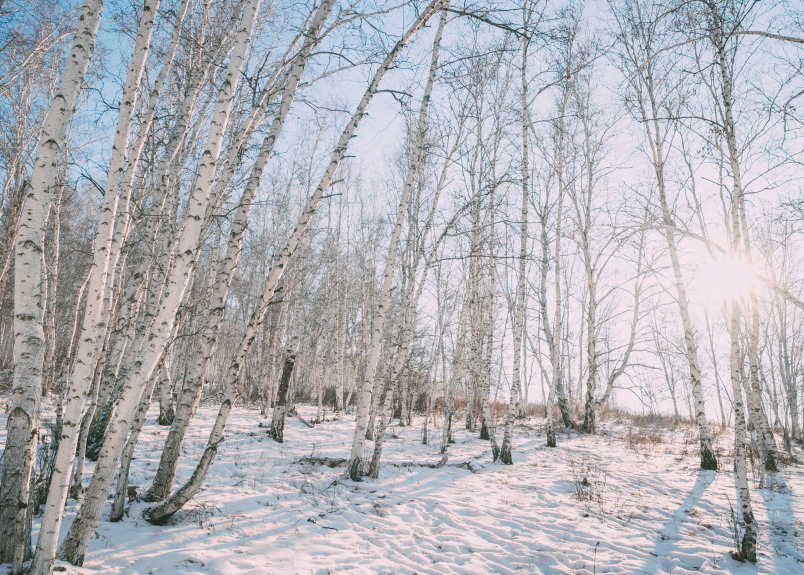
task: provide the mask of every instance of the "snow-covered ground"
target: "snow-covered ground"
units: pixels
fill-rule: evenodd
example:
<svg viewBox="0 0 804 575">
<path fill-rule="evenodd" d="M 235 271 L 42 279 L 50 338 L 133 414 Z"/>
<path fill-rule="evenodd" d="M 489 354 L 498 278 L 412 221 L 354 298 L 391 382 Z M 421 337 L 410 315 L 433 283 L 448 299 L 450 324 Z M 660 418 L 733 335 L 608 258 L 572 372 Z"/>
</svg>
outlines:
<svg viewBox="0 0 804 575">
<path fill-rule="evenodd" d="M 202 492 L 166 526 L 154 527 L 141 519 L 142 503 L 131 504 L 122 523 L 102 521 L 81 569 L 59 562 L 70 574 L 175 574 L 412 573 L 629 573 L 759 573 L 801 575 L 804 571 L 804 470 L 801 465 L 786 466 L 769 489 L 752 489 L 752 500 L 761 529 L 758 565 L 740 564 L 729 556 L 733 546 L 730 506 L 736 498 L 730 459 L 722 458 L 723 473 L 698 471 L 693 433 L 687 427 L 675 431 L 630 429 L 628 422 L 603 422 L 603 436 L 560 435 L 557 449 L 545 448 L 541 419 L 517 426 L 513 467 L 491 463 L 488 443 L 467 432 L 460 421 L 447 466 L 436 469 L 405 465 L 440 461 L 440 429 L 431 430 L 438 439 L 429 446 L 420 444 L 421 419 L 411 428 L 393 427 L 394 437 L 387 440 L 380 479 L 354 483 L 344 480 L 342 470 L 296 463 L 305 456 L 348 457 L 354 423 L 352 415 L 308 429 L 295 419 L 288 419 L 284 445 L 267 439 L 258 411 L 238 408 L 231 415 L 226 440 Z M 156 410 L 151 411 L 137 448 L 130 484 L 145 487 L 153 477 L 167 429 L 156 424 Z M 216 408 L 200 407 L 185 445 L 178 481 L 186 480 L 202 451 Z M 730 430 L 725 430 L 717 442 L 722 453 L 730 453 Z M 77 510 L 77 503 L 69 502 L 62 535 Z M 471 462 L 471 470 L 453 464 Z M 300 407 L 307 418 L 314 410 Z"/>
</svg>

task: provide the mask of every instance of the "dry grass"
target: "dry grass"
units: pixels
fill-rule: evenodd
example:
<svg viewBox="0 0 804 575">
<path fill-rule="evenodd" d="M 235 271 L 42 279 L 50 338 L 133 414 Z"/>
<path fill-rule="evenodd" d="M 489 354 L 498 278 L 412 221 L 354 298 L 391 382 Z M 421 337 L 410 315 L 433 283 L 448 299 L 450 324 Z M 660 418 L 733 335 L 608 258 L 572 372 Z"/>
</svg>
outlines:
<svg viewBox="0 0 804 575">
<path fill-rule="evenodd" d="M 580 460 L 570 457 L 567 462 L 571 473 L 571 479 L 564 482 L 566 491 L 575 499 L 583 503 L 589 513 L 595 508 L 603 515 L 606 496 L 606 487 L 608 475 L 606 468 L 591 458 L 584 456 Z"/>
<path fill-rule="evenodd" d="M 624 439 L 627 447 L 633 451 L 642 452 L 648 451 L 653 452 L 657 451 L 659 445 L 665 443 L 661 433 L 650 429 L 629 427 Z"/>
</svg>

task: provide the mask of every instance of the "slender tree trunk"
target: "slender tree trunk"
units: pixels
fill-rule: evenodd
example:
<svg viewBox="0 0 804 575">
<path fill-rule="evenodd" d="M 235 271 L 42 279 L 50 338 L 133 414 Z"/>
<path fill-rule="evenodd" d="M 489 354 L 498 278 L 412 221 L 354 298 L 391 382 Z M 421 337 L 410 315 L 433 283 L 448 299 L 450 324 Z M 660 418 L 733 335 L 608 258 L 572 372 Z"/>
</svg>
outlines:
<svg viewBox="0 0 804 575">
<path fill-rule="evenodd" d="M 319 40 L 320 31 L 331 11 L 334 2 L 330 0 L 321 4 L 316 13 L 304 45 L 289 75 L 279 110 L 272 123 L 270 132 L 264 139 L 238 207 L 224 256 L 219 264 L 213 289 L 212 306 L 206 317 L 201 320 L 205 323 L 197 353 L 192 361 L 192 367 L 178 398 L 175 415 L 162 452 L 160 463 L 151 488 L 144 496 L 145 501 L 160 501 L 170 494 L 173 484 L 184 439 L 201 397 L 205 377 L 216 346 L 231 283 L 242 249 L 242 244 L 254 198 L 265 168 L 283 128 L 305 68 L 314 47 Z"/>
<path fill-rule="evenodd" d="M 458 330 L 451 371 L 447 378 L 446 361 L 446 351 L 442 349 L 442 364 L 446 386 L 445 408 L 444 421 L 442 433 L 442 440 L 441 453 L 446 454 L 449 445 L 452 441 L 452 420 L 454 412 L 454 391 L 460 378 L 466 336 L 465 332 L 466 328 L 467 316 L 470 311 L 468 304 L 464 304 L 458 324 Z"/>
<path fill-rule="evenodd" d="M 423 231 L 421 244 L 416 247 L 411 268 L 411 276 L 402 299 L 401 310 L 403 316 L 402 325 L 401 342 L 395 364 L 392 371 L 389 386 L 386 386 L 380 428 L 376 435 L 375 446 L 369 469 L 369 477 L 376 478 L 378 474 L 386 428 L 393 415 L 391 408 L 393 395 L 400 377 L 409 359 L 410 348 L 416 322 L 418 306 L 428 274 L 431 258 L 425 262 L 421 278 L 416 280 L 419 263 L 424 253 L 426 240 L 432 227 L 440 195 L 444 182 L 444 173 L 437 184 L 429 216 Z M 420 109 L 414 150 L 406 180 L 406 189 L 411 189 L 416 175 L 420 170 L 420 162 L 426 134 L 429 104 L 438 68 L 438 56 L 444 28 L 446 24 L 446 12 L 442 12 L 438 28 L 435 35 L 432 53 L 430 70 Z M 408 391 L 407 386 L 404 391 L 400 419 L 404 420 L 406 415 L 410 424 L 411 414 L 406 412 L 406 402 Z M 446 236 L 442 234 L 433 247 L 432 254 L 436 253 L 441 241 Z M 425 422 L 425 444 L 426 442 L 426 420 Z M 409 403 L 411 410 L 413 401 Z"/>
<path fill-rule="evenodd" d="M 67 130 L 74 113 L 83 82 L 93 51 L 104 2 L 100 0 L 85 0 L 72 46 L 42 128 L 30 183 L 27 188 L 15 242 L 14 343 L 14 376 L 9 414 L 0 493 L 0 562 L 12 562 L 12 574 L 21 573 L 25 549 L 24 533 L 31 478 L 34 470 L 40 415 L 45 338 L 43 329 L 42 256 L 44 249 L 44 228 L 65 143 Z M 73 419 L 68 425 L 77 425 Z"/>
<path fill-rule="evenodd" d="M 560 381 L 562 377 L 561 362 L 561 349 L 562 340 L 560 335 L 563 328 L 561 285 L 561 232 L 563 220 L 563 204 L 564 194 L 563 185 L 559 184 L 556 226 L 556 234 L 554 250 L 554 260 L 555 306 L 554 325 L 551 338 L 552 343 L 550 347 L 552 370 L 549 393 L 546 408 L 547 428 L 546 441 L 547 447 L 556 447 L 557 443 L 553 420 L 553 407 L 556 396 L 561 387 Z M 543 302 L 543 319 L 545 327 L 549 325 L 546 310 L 546 302 Z M 546 274 L 546 268 L 542 270 L 542 274 Z M 563 151 L 559 152 L 563 155 Z"/>
<path fill-rule="evenodd" d="M 55 376 L 56 326 L 56 299 L 59 276 L 59 262 L 62 200 L 63 196 L 63 186 L 57 198 L 53 199 L 51 209 L 53 216 L 53 243 L 52 254 L 49 267 L 47 261 L 43 262 L 43 269 L 51 268 L 48 274 L 47 295 L 45 311 L 46 317 L 44 322 L 47 346 L 44 360 L 43 373 L 43 389 L 45 393 L 52 387 L 52 383 Z M 43 250 L 43 258 L 45 253 Z"/>
<path fill-rule="evenodd" d="M 88 436 L 90 429 L 90 425 L 97 408 L 99 381 L 95 379 L 91 392 L 90 404 L 82 418 L 78 442 L 78 450 L 72 482 L 69 494 L 70 499 L 78 500 L 81 493 Z"/>
<path fill-rule="evenodd" d="M 300 341 L 298 337 L 294 337 L 287 351 L 285 362 L 280 381 L 272 416 L 272 420 L 268 435 L 275 441 L 279 443 L 283 443 L 284 424 L 289 402 L 288 395 L 291 378 L 293 371 Z"/>
<path fill-rule="evenodd" d="M 500 454 L 500 462 L 506 465 L 513 464 L 512 455 L 513 427 L 516 414 L 516 403 L 521 393 L 521 385 L 520 374 L 523 324 L 525 312 L 525 278 L 526 270 L 529 193 L 528 188 L 529 177 L 528 158 L 528 126 L 526 121 L 528 104 L 526 75 L 527 61 L 527 48 L 528 42 L 524 40 L 521 71 L 522 89 L 523 123 L 522 134 L 523 159 L 522 176 L 523 182 L 520 233 L 519 275 L 514 309 L 513 328 L 513 342 L 514 350 L 511 391 L 503 441 Z"/>
<path fill-rule="evenodd" d="M 745 416 L 740 383 L 742 367 L 742 356 L 739 343 L 741 311 L 736 298 L 732 297 L 729 303 L 730 311 L 730 370 L 732 385 L 735 422 L 735 437 L 734 462 L 740 511 L 745 529 L 740 548 L 741 559 L 756 562 L 756 545 L 758 534 L 758 527 L 753 513 L 747 476 Z M 732 99 L 730 79 L 728 75 L 724 42 L 720 18 L 714 0 L 708 0 L 714 23 L 714 34 L 717 62 L 720 68 L 726 121 L 726 137 L 732 169 L 733 184 L 731 212 L 732 222 L 732 258 L 739 262 L 741 254 L 740 198 L 743 194 L 740 177 L 740 168 L 737 158 L 737 146 L 731 107 Z"/>
<path fill-rule="evenodd" d="M 787 322 L 786 309 L 783 313 L 782 303 L 777 302 L 777 314 L 779 317 L 779 370 L 786 393 L 787 405 L 792 426 L 792 435 L 795 440 L 802 441 L 802 436 L 798 411 L 798 390 L 796 384 L 796 375 L 791 367 L 790 354 L 787 335 Z"/>
<path fill-rule="evenodd" d="M 144 391 L 129 438 L 124 449 L 118 474 L 114 498 L 109 518 L 110 522 L 117 522 L 123 519 L 125 499 L 128 491 L 128 476 L 133 455 L 150 406 L 155 385 L 170 386 L 167 366 L 164 361 L 159 372 L 159 377 L 154 376 Z"/>
<path fill-rule="evenodd" d="M 674 224 L 667 202 L 664 170 L 665 162 L 665 155 L 656 100 L 653 89 L 653 78 L 649 76 L 646 82 L 652 111 L 653 134 L 649 128 L 649 121 L 645 123 L 652 149 L 654 166 L 657 178 L 660 203 L 669 255 L 673 269 L 678 305 L 683 327 L 687 359 L 689 364 L 691 388 L 695 403 L 695 420 L 699 429 L 701 468 L 708 470 L 717 470 L 717 460 L 712 447 L 712 443 L 705 411 L 701 383 L 701 374 L 698 358 L 698 352 L 694 337 L 688 306 L 686 287 L 683 278 L 673 228 Z"/>
<path fill-rule="evenodd" d="M 392 400 L 399 377 L 392 377 L 384 392 L 385 397 L 382 406 L 380 425 L 376 433 L 375 445 L 368 473 L 369 477 L 374 478 L 378 477 L 379 468 L 387 426 L 390 421 L 393 417 L 392 406 Z"/>
<path fill-rule="evenodd" d="M 175 415 L 173 404 L 173 399 L 172 395 L 173 385 L 169 373 L 169 369 L 166 363 L 162 366 L 162 375 L 159 379 L 159 399 L 160 413 L 157 422 L 160 425 L 166 426 L 171 425 Z"/>
<path fill-rule="evenodd" d="M 179 233 L 173 264 L 166 279 L 166 293 L 151 324 L 150 333 L 125 386 L 84 501 L 60 548 L 59 557 L 74 564 L 82 564 L 89 543 L 101 516 L 104 504 L 136 410 L 143 391 L 167 345 L 175 325 L 176 312 L 188 287 L 198 250 L 200 234 L 225 130 L 259 6 L 260 0 L 247 0 L 242 12 L 243 16 L 233 46 L 225 78 L 220 88 L 195 186 L 190 199 L 186 223 Z M 58 526 L 60 516 L 54 523 Z"/>
<path fill-rule="evenodd" d="M 733 396 L 735 427 L 734 467 L 735 471 L 740 512 L 745 529 L 740 546 L 741 558 L 756 563 L 756 543 L 758 535 L 758 530 L 752 507 L 747 472 L 746 445 L 746 427 L 742 391 L 740 386 L 742 357 L 739 340 L 740 320 L 741 312 L 737 303 L 733 298 L 729 304 L 730 312 L 730 327 L 731 339 L 730 368 Z M 739 231 L 734 234 L 739 238 Z"/>
<path fill-rule="evenodd" d="M 492 460 L 495 461 L 500 457 L 500 449 L 497 444 L 496 435 L 495 413 L 496 405 L 496 393 L 493 399 L 490 394 L 491 388 L 491 378 L 492 362 L 491 362 L 493 343 L 493 329 L 488 329 L 486 349 L 486 361 L 484 362 L 483 385 L 484 393 L 482 402 L 483 412 L 483 427 L 481 430 L 481 439 L 485 439 L 489 440 L 492 453 Z M 486 437 L 483 437 L 483 428 L 486 432 Z"/>
<path fill-rule="evenodd" d="M 402 229 L 413 184 L 415 170 L 409 170 L 404 186 L 398 209 L 396 221 L 385 263 L 383 289 L 381 300 L 377 307 L 372 333 L 369 355 L 361 391 L 356 420 L 356 425 L 347 473 L 348 477 L 355 481 L 362 481 L 363 467 L 362 458 L 368 420 L 368 413 L 375 384 L 375 376 L 382 338 L 384 321 L 390 301 L 390 293 L 393 281 L 393 272 L 396 259 L 397 246 Z M 438 10 L 447 5 L 449 0 L 434 0 L 425 10 L 399 42 L 378 71 L 384 73 L 385 62 L 391 63 L 404 45 Z M 426 113 L 428 102 L 423 99 L 419 120 L 417 139 L 422 138 L 426 125 Z M 414 151 L 411 166 L 417 166 L 422 152 L 422 146 L 419 142 Z M 434 50 L 435 58 L 438 50 Z"/>
</svg>

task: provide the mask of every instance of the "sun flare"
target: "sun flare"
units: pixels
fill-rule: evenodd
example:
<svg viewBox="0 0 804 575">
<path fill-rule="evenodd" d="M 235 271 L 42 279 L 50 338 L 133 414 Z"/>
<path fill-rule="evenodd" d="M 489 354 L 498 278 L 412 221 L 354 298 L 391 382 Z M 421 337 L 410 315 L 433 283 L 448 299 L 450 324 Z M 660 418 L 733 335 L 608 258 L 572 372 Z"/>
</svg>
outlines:
<svg viewBox="0 0 804 575">
<path fill-rule="evenodd" d="M 751 281 L 751 270 L 742 262 L 729 259 L 723 259 L 708 263 L 699 273 L 699 279 L 703 288 L 709 295 L 718 299 L 726 300 L 747 295 Z"/>
</svg>

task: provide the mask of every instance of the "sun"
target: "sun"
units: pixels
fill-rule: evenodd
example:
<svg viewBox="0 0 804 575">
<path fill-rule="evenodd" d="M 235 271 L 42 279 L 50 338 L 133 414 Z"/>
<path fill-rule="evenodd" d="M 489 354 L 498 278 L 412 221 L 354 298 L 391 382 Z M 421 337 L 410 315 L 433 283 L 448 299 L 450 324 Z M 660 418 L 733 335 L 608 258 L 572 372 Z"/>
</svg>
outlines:
<svg viewBox="0 0 804 575">
<path fill-rule="evenodd" d="M 710 296 L 724 301 L 747 295 L 750 287 L 752 275 L 748 266 L 744 262 L 725 258 L 710 262 L 700 269 L 698 278 L 703 288 Z"/>
</svg>

